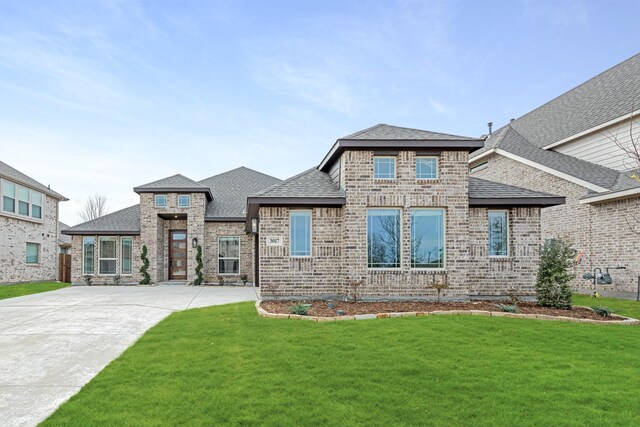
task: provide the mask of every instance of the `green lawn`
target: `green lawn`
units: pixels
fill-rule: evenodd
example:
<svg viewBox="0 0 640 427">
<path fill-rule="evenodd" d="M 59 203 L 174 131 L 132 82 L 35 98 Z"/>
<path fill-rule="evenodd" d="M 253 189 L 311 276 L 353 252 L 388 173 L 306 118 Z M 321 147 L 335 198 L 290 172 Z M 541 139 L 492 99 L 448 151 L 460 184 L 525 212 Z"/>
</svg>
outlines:
<svg viewBox="0 0 640 427">
<path fill-rule="evenodd" d="M 69 283 L 50 282 L 39 282 L 37 283 L 32 283 L 12 285 L 6 285 L 0 286 L 0 299 L 4 299 L 27 295 L 60 289 L 69 286 Z"/>
<path fill-rule="evenodd" d="M 640 327 L 598 325 L 469 316 L 435 316 L 326 323 L 258 318 L 252 303 L 246 303 L 176 312 L 151 330 L 48 419 L 43 425 L 114 426 L 199 425 L 347 426 L 354 425 L 485 425 L 555 425 L 640 425 L 637 393 L 640 387 Z M 633 301 L 619 304 L 633 308 Z M 613 308 L 619 303 L 606 301 Z"/>
<path fill-rule="evenodd" d="M 620 314 L 638 319 L 640 319 L 640 302 L 633 300 L 625 300 L 610 298 L 594 298 L 590 296 L 573 294 L 573 305 L 591 306 L 589 307 L 598 306 L 603 306 L 609 308 L 614 313 Z"/>
</svg>

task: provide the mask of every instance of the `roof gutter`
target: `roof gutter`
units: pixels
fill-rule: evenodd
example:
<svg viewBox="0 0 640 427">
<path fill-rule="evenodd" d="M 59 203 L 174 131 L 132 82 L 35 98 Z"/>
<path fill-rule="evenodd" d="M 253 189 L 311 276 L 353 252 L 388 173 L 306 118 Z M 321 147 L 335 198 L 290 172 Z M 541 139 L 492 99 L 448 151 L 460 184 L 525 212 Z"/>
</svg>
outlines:
<svg viewBox="0 0 640 427">
<path fill-rule="evenodd" d="M 590 204 L 602 202 L 606 202 L 613 201 L 636 196 L 640 195 L 640 187 L 638 188 L 634 188 L 627 190 L 619 191 L 615 192 L 611 192 L 607 194 L 599 195 L 594 196 L 585 198 L 580 200 L 580 204 Z"/>
</svg>

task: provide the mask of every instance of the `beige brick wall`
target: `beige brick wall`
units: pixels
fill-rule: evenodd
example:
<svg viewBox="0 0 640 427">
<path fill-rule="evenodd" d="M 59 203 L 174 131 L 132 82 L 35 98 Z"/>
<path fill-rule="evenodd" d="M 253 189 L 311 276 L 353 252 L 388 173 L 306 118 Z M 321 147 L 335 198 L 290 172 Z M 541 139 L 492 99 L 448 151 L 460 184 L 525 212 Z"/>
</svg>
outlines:
<svg viewBox="0 0 640 427">
<path fill-rule="evenodd" d="M 468 279 L 470 295 L 504 295 L 508 288 L 514 287 L 524 294 L 531 295 L 535 293 L 535 286 L 539 257 L 540 233 L 540 208 L 509 208 L 509 255 L 505 257 L 488 257 L 488 249 L 489 227 L 488 216 L 489 208 L 470 208 L 469 233 L 470 257 Z"/>
<path fill-rule="evenodd" d="M 240 237 L 240 259 L 239 274 L 235 275 L 224 275 L 225 280 L 233 280 L 240 281 L 241 275 L 247 274 L 249 282 L 253 282 L 254 270 L 254 236 L 245 232 L 245 222 L 207 222 L 205 225 L 205 234 L 206 246 L 203 250 L 205 282 L 218 282 L 218 237 L 225 236 Z"/>
<path fill-rule="evenodd" d="M 10 283 L 40 281 L 54 281 L 58 279 L 58 241 L 57 234 L 58 212 L 58 200 L 45 195 L 45 204 L 43 212 L 43 220 L 38 222 L 5 215 L 0 212 L 0 283 Z M 27 242 L 40 244 L 40 264 L 26 264 L 26 246 Z"/>
<path fill-rule="evenodd" d="M 640 203 L 638 198 L 593 205 L 578 202 L 588 192 L 586 188 L 532 167 L 499 155 L 493 154 L 488 159 L 488 167 L 470 175 L 472 176 L 559 195 L 566 197 L 566 204 L 542 209 L 541 218 L 541 228 L 542 238 L 567 237 L 573 241 L 577 250 L 583 253 L 580 264 L 575 268 L 576 279 L 572 282 L 573 287 L 587 288 L 591 284 L 581 278 L 584 271 L 591 271 L 595 267 L 616 266 L 619 262 L 625 266 L 626 270 L 612 270 L 614 286 L 599 286 L 600 289 L 614 289 L 633 292 L 637 286 L 637 278 L 640 273 L 640 263 L 634 253 L 637 245 L 638 236 L 629 229 L 626 219 L 630 213 L 639 211 Z"/>
</svg>

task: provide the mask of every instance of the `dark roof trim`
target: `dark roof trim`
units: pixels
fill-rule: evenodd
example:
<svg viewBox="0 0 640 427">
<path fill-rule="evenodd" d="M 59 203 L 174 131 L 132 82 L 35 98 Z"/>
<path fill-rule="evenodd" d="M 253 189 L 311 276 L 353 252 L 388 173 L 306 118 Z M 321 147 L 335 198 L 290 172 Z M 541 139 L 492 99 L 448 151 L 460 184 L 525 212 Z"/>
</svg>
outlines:
<svg viewBox="0 0 640 427">
<path fill-rule="evenodd" d="M 346 149 L 363 150 L 372 150 L 374 151 L 382 149 L 395 150 L 409 149 L 414 150 L 435 149 L 446 150 L 467 150 L 471 152 L 481 149 L 484 145 L 484 139 L 456 140 L 441 140 L 423 139 L 401 140 L 358 140 L 340 139 L 333 146 L 324 158 L 318 167 L 319 170 L 326 171 L 330 166 Z"/>
<path fill-rule="evenodd" d="M 250 205 L 257 205 L 261 206 L 265 205 L 274 206 L 293 206 L 291 205 L 300 206 L 343 206 L 346 202 L 346 197 L 249 197 L 246 202 Z"/>
<path fill-rule="evenodd" d="M 67 235 L 94 235 L 109 236 L 114 235 L 131 236 L 140 235 L 140 231 L 122 231 L 100 230 L 62 230 L 61 233 Z"/>
<path fill-rule="evenodd" d="M 205 222 L 244 222 L 246 221 L 246 217 L 205 217 Z"/>
<path fill-rule="evenodd" d="M 132 190 L 138 194 L 145 193 L 206 193 L 209 201 L 214 199 L 213 198 L 210 188 L 200 188 L 178 187 L 164 187 L 152 188 L 136 187 Z"/>
<path fill-rule="evenodd" d="M 469 198 L 469 207 L 508 207 L 512 206 L 527 207 L 547 207 L 565 204 L 565 197 L 523 197 L 519 198 Z"/>
</svg>

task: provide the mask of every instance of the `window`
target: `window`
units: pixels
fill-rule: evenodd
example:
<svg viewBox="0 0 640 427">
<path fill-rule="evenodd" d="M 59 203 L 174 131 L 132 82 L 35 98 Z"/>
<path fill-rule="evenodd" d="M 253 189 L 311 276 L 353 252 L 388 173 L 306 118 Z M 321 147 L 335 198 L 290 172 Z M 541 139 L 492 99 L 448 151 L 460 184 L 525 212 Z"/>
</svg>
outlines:
<svg viewBox="0 0 640 427">
<path fill-rule="evenodd" d="M 82 259 L 83 265 L 83 275 L 94 275 L 94 264 L 95 242 L 95 237 L 91 236 L 83 236 L 83 255 Z"/>
<path fill-rule="evenodd" d="M 30 192 L 28 188 L 20 186 L 18 186 L 18 213 L 21 215 L 29 216 L 30 198 Z"/>
<path fill-rule="evenodd" d="M 374 156 L 374 179 L 395 179 L 395 157 L 388 157 Z"/>
<path fill-rule="evenodd" d="M 489 210 L 489 256 L 508 256 L 509 251 L 508 248 L 509 235 L 508 228 L 508 211 L 504 210 Z"/>
<path fill-rule="evenodd" d="M 368 209 L 367 216 L 368 260 L 368 268 L 399 268 L 401 255 L 400 214 L 400 209 Z"/>
<path fill-rule="evenodd" d="M 190 207 L 190 195 L 178 195 L 178 207 Z"/>
<path fill-rule="evenodd" d="M 14 183 L 2 179 L 2 209 L 6 212 L 15 213 L 15 195 L 16 187 Z"/>
<path fill-rule="evenodd" d="M 290 213 L 290 255 L 293 257 L 306 257 L 311 256 L 311 220 L 312 212 L 308 210 L 292 210 Z"/>
<path fill-rule="evenodd" d="M 42 213 L 43 195 L 42 193 L 31 191 L 31 213 L 33 218 L 42 219 Z"/>
<path fill-rule="evenodd" d="M 444 209 L 419 208 L 415 209 L 411 209 L 411 268 L 433 269 L 444 268 L 445 259 L 444 218 Z"/>
<path fill-rule="evenodd" d="M 116 255 L 117 237 L 99 237 L 99 274 L 104 275 L 115 275 L 117 266 L 117 257 Z"/>
<path fill-rule="evenodd" d="M 40 244 L 32 243 L 26 243 L 26 263 L 29 264 L 38 264 L 40 261 Z"/>
<path fill-rule="evenodd" d="M 219 274 L 239 274 L 240 241 L 240 237 L 221 237 L 218 238 L 219 259 L 218 257 Z"/>
<path fill-rule="evenodd" d="M 133 239 L 130 237 L 121 237 L 121 254 L 120 252 L 121 259 L 121 275 L 132 275 L 132 245 Z"/>
<path fill-rule="evenodd" d="M 167 196 L 165 195 L 155 195 L 155 207 L 160 208 L 165 208 L 167 205 Z"/>
<path fill-rule="evenodd" d="M 416 157 L 416 178 L 419 179 L 434 180 L 438 178 L 438 157 Z"/>
</svg>

